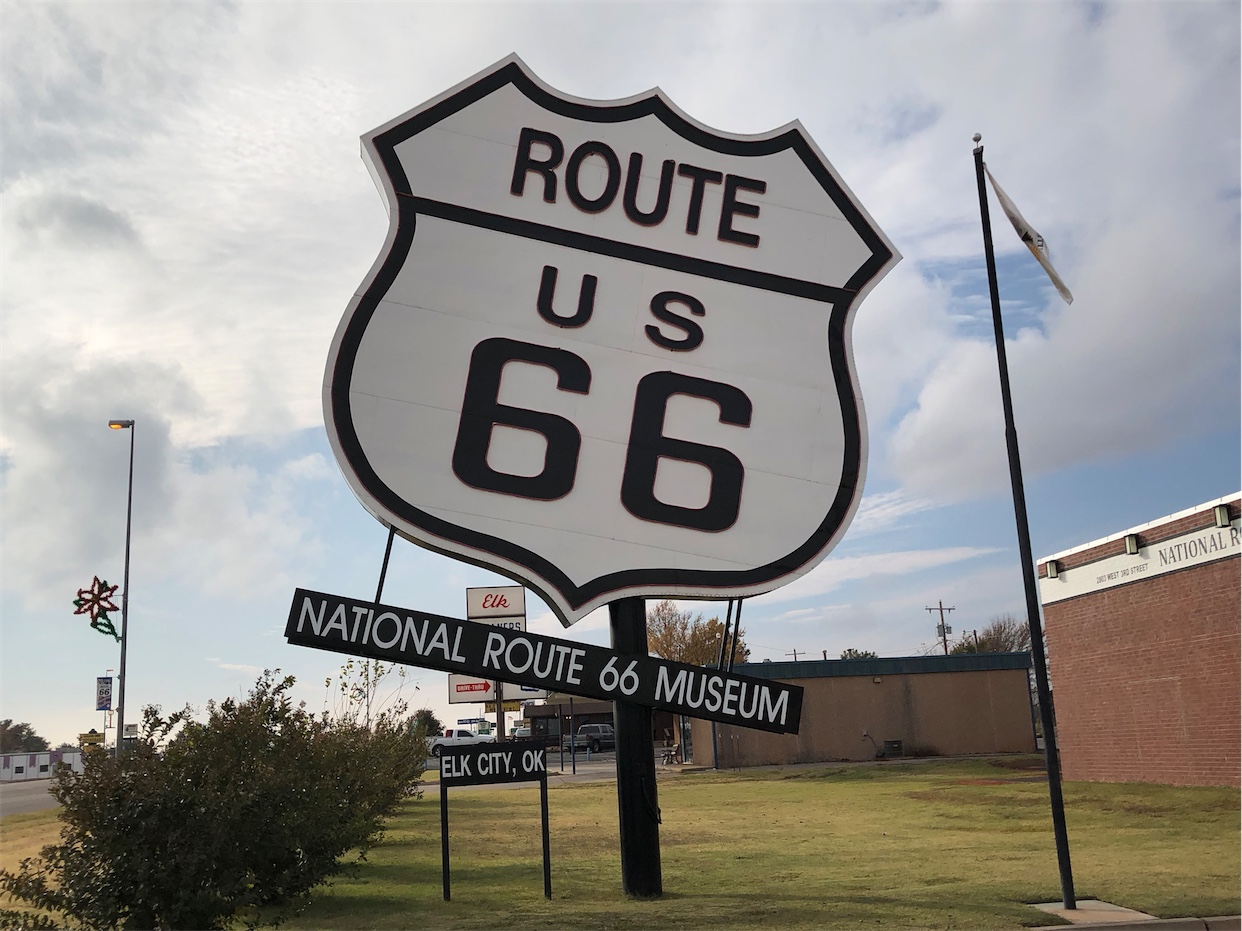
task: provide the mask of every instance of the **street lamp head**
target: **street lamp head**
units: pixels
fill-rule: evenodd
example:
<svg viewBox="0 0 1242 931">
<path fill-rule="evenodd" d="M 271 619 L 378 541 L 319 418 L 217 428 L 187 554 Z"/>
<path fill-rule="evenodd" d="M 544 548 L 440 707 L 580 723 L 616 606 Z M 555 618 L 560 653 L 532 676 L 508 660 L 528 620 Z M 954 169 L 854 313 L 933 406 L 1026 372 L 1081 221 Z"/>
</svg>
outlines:
<svg viewBox="0 0 1242 931">
<path fill-rule="evenodd" d="M 131 419 L 119 420 L 114 419 L 109 421 L 108 426 L 112 429 L 117 430 L 131 428 L 134 426 L 134 420 Z"/>
</svg>

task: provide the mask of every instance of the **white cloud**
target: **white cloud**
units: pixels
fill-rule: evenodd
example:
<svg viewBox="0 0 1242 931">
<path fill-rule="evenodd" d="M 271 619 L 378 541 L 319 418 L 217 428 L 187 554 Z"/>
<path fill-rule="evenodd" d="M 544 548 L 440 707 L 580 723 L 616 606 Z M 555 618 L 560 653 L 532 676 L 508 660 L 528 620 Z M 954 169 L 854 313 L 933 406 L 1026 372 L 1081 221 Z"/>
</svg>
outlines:
<svg viewBox="0 0 1242 931">
<path fill-rule="evenodd" d="M 930 499 L 914 497 L 904 490 L 899 489 L 894 491 L 865 495 L 850 527 L 851 536 L 891 529 L 901 523 L 906 519 L 931 509 L 936 505 Z"/>
<path fill-rule="evenodd" d="M 200 402 L 175 370 L 150 364 L 86 363 L 71 349 L 9 362 L 3 374 L 5 468 L 0 479 L 4 502 L 4 588 L 40 608 L 59 605 L 94 574 L 121 581 L 131 433 L 106 429 L 109 418 L 134 418 L 133 552 L 143 574 L 152 581 L 175 579 L 199 591 L 242 597 L 292 588 L 291 566 L 315 559 L 323 543 L 312 536 L 308 519 L 298 513 L 299 498 L 307 484 L 335 477 L 321 455 L 302 456 L 261 474 L 255 468 L 228 462 L 196 467 L 193 454 L 171 445 L 171 424 Z"/>
<path fill-rule="evenodd" d="M 1239 8 L 1237 4 L 299 4 L 92 5 L 6 4 L 0 40 L 0 102 L 6 115 L 0 241 L 3 545 L 6 643 L 62 653 L 60 641 L 30 619 L 55 616 L 92 573 L 120 574 L 128 438 L 102 428 L 111 416 L 138 419 L 134 546 L 144 591 L 167 593 L 144 617 L 165 619 L 169 655 L 190 635 L 175 623 L 189 609 L 208 617 L 223 592 L 241 625 L 272 631 L 277 595 L 328 567 L 335 582 L 373 586 L 384 538 L 370 519 L 325 529 L 310 517 L 322 497 L 344 494 L 333 463 L 304 451 L 280 455 L 294 431 L 319 428 L 322 367 L 333 329 L 381 245 L 388 219 L 358 155 L 358 136 L 516 50 L 543 79 L 571 94 L 600 99 L 629 96 L 658 84 L 693 118 L 729 132 L 764 132 L 798 117 L 906 259 L 858 309 L 853 346 L 870 432 L 869 488 L 851 534 L 899 532 L 903 552 L 834 558 L 789 588 L 747 603 L 745 623 L 780 651 L 854 645 L 892 655 L 930 638 L 925 607 L 942 598 L 960 611 L 1012 610 L 1018 577 L 978 546 L 919 551 L 917 540 L 962 538 L 919 531 L 953 513 L 941 506 L 1003 490 L 1007 473 L 985 293 L 970 134 L 983 132 L 990 166 L 1052 248 L 1054 260 L 1078 299 L 1065 309 L 996 214 L 1022 459 L 1031 477 L 1129 455 L 1132 462 L 1210 429 L 1237 430 L 1239 411 Z M 480 569 L 401 553 L 387 583 L 396 597 L 455 615 Z M 579 623 L 568 636 L 607 640 L 606 611 Z M 242 659 L 287 656 L 270 635 Z M 181 705 L 184 677 L 168 674 L 166 704 Z M 532 625 L 565 635 L 550 614 L 532 609 Z M 84 646 L 77 675 L 86 682 L 98 663 Z M 6 700 L 26 693 L 8 664 Z M 191 691 L 210 695 L 222 672 Z"/>
<path fill-rule="evenodd" d="M 1047 334 L 1026 328 L 1007 341 L 1016 422 L 1025 470 L 1035 474 L 1129 453 L 1238 420 L 1237 378 L 1239 343 L 1237 306 L 1238 252 L 1224 216 L 1171 207 L 1106 233 L 1077 273 L 1073 306 L 1052 308 L 1046 313 Z M 952 347 L 924 385 L 915 408 L 898 426 L 891 440 L 892 468 L 911 492 L 957 501 L 1006 487 L 1007 473 L 996 356 L 993 344 L 963 340 Z"/>
<path fill-rule="evenodd" d="M 994 548 L 969 547 L 958 546 L 931 550 L 899 551 L 858 556 L 830 557 L 806 574 L 788 585 L 769 593 L 755 597 L 752 601 L 756 604 L 765 606 L 808 598 L 826 596 L 847 582 L 878 576 L 903 576 L 969 560 L 997 552 Z"/>
<path fill-rule="evenodd" d="M 216 659 L 212 659 L 207 661 L 220 669 L 232 672 L 240 672 L 245 673 L 253 677 L 259 676 L 264 670 L 260 667 L 248 664 L 232 663 L 227 663 Z"/>
</svg>

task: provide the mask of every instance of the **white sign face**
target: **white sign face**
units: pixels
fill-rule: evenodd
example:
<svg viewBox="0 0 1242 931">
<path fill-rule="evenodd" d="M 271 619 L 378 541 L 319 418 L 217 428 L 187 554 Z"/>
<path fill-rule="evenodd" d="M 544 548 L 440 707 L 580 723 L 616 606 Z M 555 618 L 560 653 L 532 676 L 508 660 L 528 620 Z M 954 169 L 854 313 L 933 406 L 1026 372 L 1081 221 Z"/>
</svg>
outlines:
<svg viewBox="0 0 1242 931">
<path fill-rule="evenodd" d="M 526 632 L 524 588 L 520 586 L 467 588 L 467 618 L 487 625 Z M 449 703 L 457 703 L 494 701 L 497 688 L 496 680 L 479 679 L 459 674 L 449 674 Z M 519 699 L 530 700 L 547 697 L 548 691 L 515 684 L 502 683 L 504 700 Z M 516 605 L 517 615 L 513 613 Z"/>
<path fill-rule="evenodd" d="M 521 586 L 500 586 L 502 587 L 466 588 L 467 602 L 467 619 L 483 621 L 495 618 L 521 618 L 523 622 L 520 627 L 512 628 L 525 631 L 525 589 Z"/>
<path fill-rule="evenodd" d="M 505 683 L 503 693 L 504 700 L 530 701 L 540 699 L 547 699 L 550 693 L 546 690 L 524 685 Z"/>
<path fill-rule="evenodd" d="M 494 700 L 495 696 L 495 684 L 494 680 L 478 679 L 467 675 L 450 673 L 448 677 L 448 703 L 479 703 Z"/>
<path fill-rule="evenodd" d="M 494 680 L 481 679 L 461 674 L 450 673 L 448 677 L 449 703 L 475 703 L 494 702 L 496 695 L 496 684 Z M 526 701 L 547 698 L 550 693 L 546 690 L 518 684 L 503 683 L 503 700 Z"/>
<path fill-rule="evenodd" d="M 1047 605 L 1078 596 L 1210 562 L 1242 553 L 1242 522 L 1236 520 L 1227 528 L 1211 527 L 1198 529 L 1142 548 L 1137 555 L 1119 554 L 1070 569 L 1060 569 L 1057 578 L 1040 578 L 1041 603 Z"/>
<path fill-rule="evenodd" d="M 623 101 L 597 102 L 568 97 L 543 84 L 514 56 L 363 137 L 364 155 L 387 200 L 391 223 L 385 247 L 341 320 L 330 351 L 323 390 L 328 434 L 343 472 L 364 507 L 415 543 L 498 571 L 536 590 L 567 625 L 607 602 L 627 596 L 721 598 L 758 594 L 788 583 L 818 564 L 842 535 L 861 497 L 866 455 L 865 431 L 849 337 L 857 304 L 899 257 L 797 122 L 754 137 L 719 133 L 689 119 L 656 90 Z"/>
</svg>

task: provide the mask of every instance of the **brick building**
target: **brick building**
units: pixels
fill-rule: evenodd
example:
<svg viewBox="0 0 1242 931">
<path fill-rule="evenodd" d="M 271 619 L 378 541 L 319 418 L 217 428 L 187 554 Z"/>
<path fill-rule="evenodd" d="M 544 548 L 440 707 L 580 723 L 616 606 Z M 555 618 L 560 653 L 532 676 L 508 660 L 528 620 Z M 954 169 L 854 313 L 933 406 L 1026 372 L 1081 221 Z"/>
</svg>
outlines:
<svg viewBox="0 0 1242 931">
<path fill-rule="evenodd" d="M 1240 715 L 1240 617 L 1242 613 L 1242 525 L 1239 520 L 1242 495 L 1231 495 L 1039 560 L 1040 588 L 1063 774 L 1067 780 L 1238 786 L 1242 780 L 1242 719 Z"/>
</svg>

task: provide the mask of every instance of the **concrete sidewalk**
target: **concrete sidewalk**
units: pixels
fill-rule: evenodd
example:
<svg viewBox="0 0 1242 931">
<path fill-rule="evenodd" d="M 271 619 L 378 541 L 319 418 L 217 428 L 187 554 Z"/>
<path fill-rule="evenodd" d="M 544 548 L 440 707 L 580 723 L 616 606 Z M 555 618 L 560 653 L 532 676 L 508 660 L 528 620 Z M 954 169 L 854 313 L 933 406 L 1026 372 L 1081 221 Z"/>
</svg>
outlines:
<svg viewBox="0 0 1242 931">
<path fill-rule="evenodd" d="M 1080 926 L 1096 931 L 1242 931 L 1242 916 L 1196 917 L 1161 919 L 1145 913 L 1093 899 L 1078 900 L 1076 909 L 1066 910 L 1061 902 L 1038 904 L 1033 907 L 1071 922 L 1071 926 Z M 1066 925 L 1046 925 L 1037 927 L 1032 931 L 1049 931 L 1066 928 Z"/>
</svg>

